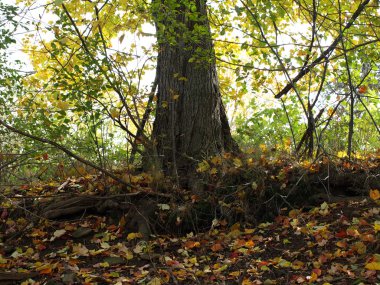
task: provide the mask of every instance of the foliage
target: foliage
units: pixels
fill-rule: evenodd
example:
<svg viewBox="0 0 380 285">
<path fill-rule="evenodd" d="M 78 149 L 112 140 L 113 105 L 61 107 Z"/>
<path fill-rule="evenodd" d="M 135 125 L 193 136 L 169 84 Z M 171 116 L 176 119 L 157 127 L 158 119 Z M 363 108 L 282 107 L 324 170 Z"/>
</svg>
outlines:
<svg viewBox="0 0 380 285">
<path fill-rule="evenodd" d="M 379 18 L 375 16 L 378 11 L 377 1 L 367 2 L 366 13 L 361 13 L 354 23 L 344 35 L 337 48 L 333 49 L 319 64 L 314 65 L 310 73 L 297 82 L 293 92 L 287 95 L 281 105 L 270 98 L 279 93 L 286 83 L 308 68 L 330 45 L 338 37 L 353 15 L 355 10 L 364 3 L 357 1 L 346 2 L 284 1 L 272 3 L 267 1 L 225 1 L 214 8 L 211 20 L 214 25 L 217 51 L 221 64 L 221 71 L 234 67 L 237 90 L 245 90 L 244 95 L 236 99 L 252 112 L 242 111 L 241 120 L 236 121 L 239 132 L 249 134 L 250 142 L 256 142 L 263 139 L 262 131 L 279 144 L 285 135 L 293 140 L 294 146 L 299 143 L 308 126 L 310 116 L 315 120 L 320 111 L 322 115 L 316 123 L 315 136 L 316 144 L 322 145 L 325 151 L 332 152 L 344 150 L 347 145 L 348 122 L 352 119 L 356 151 L 378 147 L 379 124 L 377 108 L 379 103 L 377 94 L 378 84 L 378 66 L 367 55 L 377 57 L 378 38 L 373 27 Z M 277 128 L 274 137 L 272 130 L 276 123 L 267 112 L 274 113 L 282 128 Z M 363 129 L 369 130 L 365 135 L 373 144 L 363 147 Z M 254 99 L 245 99 L 250 92 L 254 92 Z M 268 118 L 266 125 L 260 122 Z M 352 117 L 350 113 L 351 104 L 353 112 Z M 350 102 L 351 94 L 354 99 Z M 273 145 L 273 141 L 266 141 Z M 284 119 L 286 115 L 290 118 Z"/>
<path fill-rule="evenodd" d="M 350 156 L 352 152 L 363 155 L 379 148 L 379 100 L 377 92 L 379 87 L 378 55 L 378 3 L 374 1 L 297 1 L 284 1 L 272 3 L 265 1 L 242 1 L 231 0 L 222 2 L 208 1 L 208 15 L 214 41 L 221 89 L 235 137 L 243 148 L 261 145 L 307 156 L 344 153 Z M 81 155 L 104 167 L 111 168 L 127 162 L 132 149 L 139 152 L 155 143 L 150 140 L 154 103 L 154 75 L 156 48 L 152 31 L 154 19 L 169 18 L 172 24 L 162 27 L 163 33 L 159 37 L 171 38 L 173 46 L 181 35 L 187 42 L 200 42 L 205 33 L 201 24 L 204 20 L 196 12 L 193 1 L 182 1 L 187 16 L 200 23 L 190 33 L 183 27 L 177 27 L 176 16 L 169 13 L 179 1 L 151 2 L 135 0 L 127 4 L 116 1 L 108 2 L 56 1 L 52 3 L 19 1 L 33 13 L 38 13 L 42 16 L 33 22 L 22 22 L 26 15 L 21 15 L 20 22 L 24 24 L 23 49 L 30 59 L 33 73 L 20 73 L 18 68 L 5 68 L 0 71 L 2 113 L 7 122 L 20 129 L 29 131 L 38 136 L 60 142 Z M 12 66 L 4 54 L 14 40 L 16 9 L 2 4 L 2 23 L 6 23 L 1 43 L 1 65 Z M 37 151 L 39 156 L 44 153 L 39 144 L 13 137 L 3 144 L 5 149 L 8 141 L 18 141 L 11 146 L 16 150 Z M 274 98 L 290 80 L 310 67 L 310 71 L 297 81 L 288 93 L 279 100 Z M 341 39 L 321 61 L 313 64 L 341 35 Z M 51 161 L 67 161 L 56 152 L 49 150 Z M 362 5 L 364 7 L 349 28 L 345 28 Z M 207 56 L 198 51 L 192 60 L 202 60 Z"/>
</svg>

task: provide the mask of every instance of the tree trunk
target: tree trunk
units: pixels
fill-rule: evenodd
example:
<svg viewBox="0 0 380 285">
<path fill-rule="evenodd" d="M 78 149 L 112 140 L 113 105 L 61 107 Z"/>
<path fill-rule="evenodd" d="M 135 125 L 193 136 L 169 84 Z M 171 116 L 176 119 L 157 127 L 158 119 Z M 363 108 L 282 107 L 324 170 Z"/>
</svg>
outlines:
<svg viewBox="0 0 380 285">
<path fill-rule="evenodd" d="M 222 103 L 216 69 L 214 51 L 207 14 L 205 0 L 186 0 L 181 1 L 165 0 L 157 0 L 152 3 L 156 23 L 158 46 L 157 72 L 158 78 L 158 86 L 156 115 L 153 128 L 153 136 L 160 166 L 164 170 L 171 174 L 180 175 L 193 171 L 199 161 L 208 156 L 219 154 L 224 151 L 231 151 L 239 149 L 230 134 L 230 130 L 224 107 Z"/>
</svg>

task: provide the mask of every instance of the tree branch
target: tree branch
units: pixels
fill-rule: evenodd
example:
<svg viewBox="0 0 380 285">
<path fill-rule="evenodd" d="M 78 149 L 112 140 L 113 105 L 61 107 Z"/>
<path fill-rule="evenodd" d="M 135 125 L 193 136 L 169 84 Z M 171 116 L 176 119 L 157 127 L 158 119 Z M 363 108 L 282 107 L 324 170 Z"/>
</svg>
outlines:
<svg viewBox="0 0 380 285">
<path fill-rule="evenodd" d="M 65 147 L 51 140 L 44 138 L 38 137 L 34 135 L 25 132 L 9 125 L 7 123 L 0 119 L 0 125 L 4 126 L 4 127 L 13 132 L 36 141 L 38 141 L 45 144 L 48 144 L 62 151 L 71 157 L 101 172 L 107 176 L 124 185 L 133 188 L 137 188 L 131 184 L 126 182 L 111 172 L 83 158 L 71 151 Z"/>
<path fill-rule="evenodd" d="M 357 9 L 354 13 L 351 18 L 345 26 L 341 33 L 339 35 L 327 49 L 316 59 L 309 65 L 300 71 L 296 77 L 289 83 L 274 97 L 277 98 L 277 99 L 288 93 L 291 89 L 293 89 L 295 84 L 302 78 L 311 71 L 312 68 L 318 64 L 327 57 L 328 57 L 331 52 L 334 51 L 340 41 L 342 40 L 344 32 L 352 26 L 354 22 L 358 17 L 364 9 L 366 5 L 370 2 L 370 0 L 366 0 L 360 4 Z"/>
</svg>

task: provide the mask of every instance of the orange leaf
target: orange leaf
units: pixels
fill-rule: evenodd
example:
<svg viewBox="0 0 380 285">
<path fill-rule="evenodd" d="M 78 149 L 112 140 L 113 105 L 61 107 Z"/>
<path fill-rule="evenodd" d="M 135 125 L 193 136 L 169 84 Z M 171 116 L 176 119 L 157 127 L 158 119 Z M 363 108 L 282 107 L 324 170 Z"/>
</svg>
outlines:
<svg viewBox="0 0 380 285">
<path fill-rule="evenodd" d="M 191 249 L 195 247 L 199 247 L 201 245 L 199 244 L 201 243 L 192 241 L 188 241 L 185 243 L 185 247 L 189 249 Z"/>
<path fill-rule="evenodd" d="M 368 86 L 363 85 L 358 88 L 358 93 L 362 94 L 366 93 L 368 88 L 366 87 Z"/>
<path fill-rule="evenodd" d="M 374 235 L 370 234 L 365 234 L 361 236 L 361 240 L 363 241 L 370 242 L 374 242 L 375 240 L 375 239 Z"/>
<path fill-rule="evenodd" d="M 40 274 L 49 275 L 52 273 L 52 268 L 50 267 L 46 267 L 48 268 L 45 268 L 39 271 Z"/>
<path fill-rule="evenodd" d="M 360 236 L 360 234 L 357 229 L 353 228 L 348 228 L 346 232 L 347 232 L 347 235 L 351 236 L 356 237 Z"/>
<path fill-rule="evenodd" d="M 335 244 L 339 247 L 342 248 L 346 248 L 347 246 L 347 242 L 343 241 L 339 241 Z"/>
<path fill-rule="evenodd" d="M 235 242 L 235 246 L 238 248 L 245 246 L 246 242 L 244 239 L 237 239 Z"/>
<path fill-rule="evenodd" d="M 221 244 L 219 243 L 215 243 L 217 244 L 212 245 L 211 250 L 215 252 L 218 251 L 222 250 L 223 248 Z"/>
<path fill-rule="evenodd" d="M 258 267 L 260 267 L 268 265 L 270 263 L 267 261 L 261 261 L 260 263 L 259 261 Z"/>
<path fill-rule="evenodd" d="M 371 199 L 375 200 L 375 201 L 379 199 L 380 197 L 380 191 L 376 189 L 372 189 L 371 191 L 370 189 L 369 197 L 370 195 Z"/>
<path fill-rule="evenodd" d="M 251 248 L 256 244 L 251 240 L 250 240 L 245 243 L 245 247 L 250 248 Z"/>
<path fill-rule="evenodd" d="M 192 195 L 191 197 L 192 203 L 194 203 L 198 201 L 199 199 L 200 198 L 196 195 Z"/>
<path fill-rule="evenodd" d="M 313 282 L 317 280 L 318 276 L 315 272 L 312 272 L 311 276 L 310 277 L 309 282 Z"/>
</svg>

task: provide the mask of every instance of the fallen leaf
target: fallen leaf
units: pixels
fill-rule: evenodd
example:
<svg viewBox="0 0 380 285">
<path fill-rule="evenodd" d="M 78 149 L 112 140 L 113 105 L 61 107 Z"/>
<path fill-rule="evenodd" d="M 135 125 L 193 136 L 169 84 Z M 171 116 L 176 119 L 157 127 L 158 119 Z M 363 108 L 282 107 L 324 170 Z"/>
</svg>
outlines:
<svg viewBox="0 0 380 285">
<path fill-rule="evenodd" d="M 62 230 L 56 230 L 53 235 L 54 235 L 55 238 L 58 238 L 62 236 L 66 233 L 66 230 L 64 229 L 60 229 Z"/>
<path fill-rule="evenodd" d="M 192 241 L 187 241 L 185 244 L 185 248 L 190 249 L 191 249 L 195 247 L 200 247 L 200 244 L 197 240 L 196 242 Z"/>
<path fill-rule="evenodd" d="M 79 256 L 89 256 L 89 251 L 85 245 L 79 244 L 77 245 L 73 245 L 72 249 L 73 253 Z"/>
<path fill-rule="evenodd" d="M 128 241 L 138 238 L 142 238 L 143 236 L 143 234 L 141 233 L 129 233 L 127 236 L 127 240 L 130 240 Z"/>
<path fill-rule="evenodd" d="M 377 189 L 372 189 L 371 191 L 370 189 L 369 195 L 371 199 L 376 201 L 376 200 L 380 199 L 380 191 Z"/>
<path fill-rule="evenodd" d="M 367 263 L 365 267 L 365 268 L 369 270 L 373 270 L 380 271 L 380 262 L 369 262 L 371 263 Z"/>
<path fill-rule="evenodd" d="M 43 275 L 50 275 L 52 273 L 52 269 L 51 267 L 47 267 L 47 268 L 40 270 L 39 273 Z"/>
<path fill-rule="evenodd" d="M 219 251 L 223 249 L 223 246 L 219 243 L 215 243 L 215 244 L 211 246 L 211 250 L 214 252 Z"/>
</svg>

